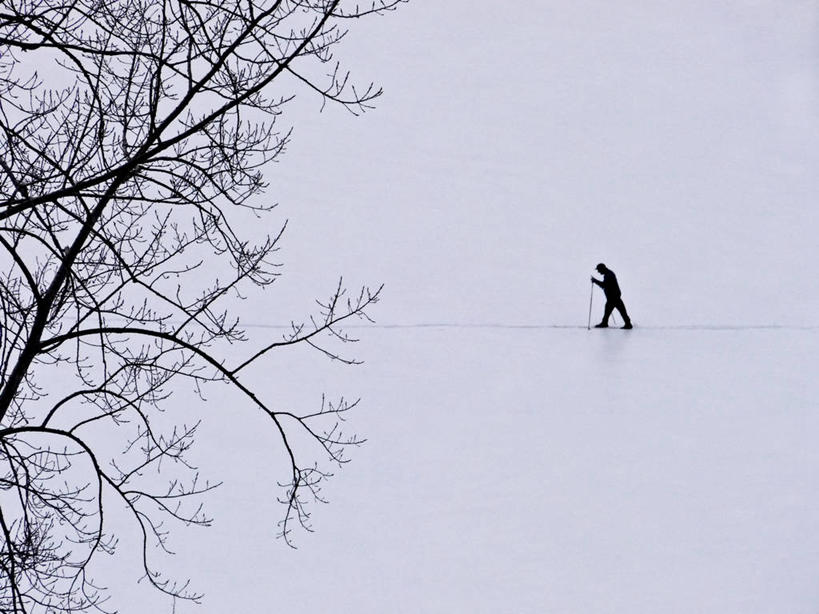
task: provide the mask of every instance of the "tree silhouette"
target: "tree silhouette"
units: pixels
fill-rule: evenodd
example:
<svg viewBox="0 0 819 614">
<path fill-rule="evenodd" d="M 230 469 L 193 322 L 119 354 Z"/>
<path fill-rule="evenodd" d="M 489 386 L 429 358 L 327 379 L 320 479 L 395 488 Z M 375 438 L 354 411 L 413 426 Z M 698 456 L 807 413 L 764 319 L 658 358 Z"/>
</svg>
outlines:
<svg viewBox="0 0 819 614">
<path fill-rule="evenodd" d="M 0 383 L 0 612 L 75 612 L 101 608 L 108 595 L 95 585 L 89 570 L 96 555 L 116 549 L 105 509 L 123 505 L 141 534 L 144 575 L 155 588 L 174 598 L 198 600 L 201 595 L 157 566 L 152 557 L 174 523 L 208 525 L 200 497 L 214 487 L 185 458 L 197 434 L 197 425 L 176 424 L 160 411 L 185 379 L 195 387 L 218 380 L 232 385 L 251 407 L 267 416 L 290 465 L 290 480 L 282 486 L 280 534 L 290 543 L 292 526 L 309 524 L 309 508 L 331 466 L 346 462 L 344 450 L 362 440 L 341 430 L 342 415 L 356 404 L 342 400 L 302 414 L 278 410 L 243 381 L 244 370 L 278 347 L 307 344 L 335 359 L 356 362 L 342 354 L 345 320 L 368 318 L 367 309 L 378 300 L 380 289 L 349 292 L 340 283 L 312 315 L 237 364 L 228 364 L 223 349 L 248 338 L 229 309 L 237 296 L 269 286 L 277 276 L 276 252 L 281 229 L 260 239 L 243 235 L 236 221 L 250 214 L 269 221 L 263 167 L 282 153 L 291 135 L 280 121 L 295 88 L 307 88 L 358 115 L 382 93 L 371 84 L 359 90 L 333 56 L 350 20 L 388 12 L 405 0 L 381 0 L 361 6 L 336 0 L 13 0 L 0 6 L 0 254 Z M 320 445 L 324 458 L 299 454 L 304 435 Z"/>
</svg>

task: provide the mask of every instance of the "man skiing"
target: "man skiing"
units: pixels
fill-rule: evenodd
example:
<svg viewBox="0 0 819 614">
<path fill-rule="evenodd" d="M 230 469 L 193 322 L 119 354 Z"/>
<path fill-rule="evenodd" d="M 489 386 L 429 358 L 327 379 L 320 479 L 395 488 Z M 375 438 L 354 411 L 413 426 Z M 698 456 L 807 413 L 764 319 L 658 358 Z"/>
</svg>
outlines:
<svg viewBox="0 0 819 614">
<path fill-rule="evenodd" d="M 602 263 L 596 266 L 597 272 L 603 276 L 603 280 L 601 281 L 592 276 L 591 281 L 602 288 L 605 294 L 606 300 L 602 322 L 595 326 L 595 328 L 608 328 L 608 319 L 615 308 L 619 311 L 624 321 L 623 329 L 633 329 L 632 324 L 621 297 L 621 292 L 615 274 Z"/>
</svg>

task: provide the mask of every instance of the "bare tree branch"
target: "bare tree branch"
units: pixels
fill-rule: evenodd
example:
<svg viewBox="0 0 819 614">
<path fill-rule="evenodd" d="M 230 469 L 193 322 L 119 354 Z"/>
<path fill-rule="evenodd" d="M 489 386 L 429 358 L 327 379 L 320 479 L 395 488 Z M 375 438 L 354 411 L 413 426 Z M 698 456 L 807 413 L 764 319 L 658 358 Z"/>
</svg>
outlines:
<svg viewBox="0 0 819 614">
<path fill-rule="evenodd" d="M 236 299 L 270 286 L 279 275 L 278 248 L 286 223 L 272 218 L 264 169 L 284 152 L 292 132 L 281 120 L 297 88 L 360 115 L 382 94 L 373 83 L 360 88 L 335 56 L 350 20 L 392 12 L 403 0 L 381 0 L 359 5 L 347 0 L 74 0 L 11 0 L 0 7 L 0 542 L 0 612 L 105 612 L 107 593 L 92 581 L 97 555 L 117 550 L 107 506 L 123 504 L 142 540 L 143 573 L 152 586 L 173 599 L 200 600 L 188 579 L 174 580 L 157 553 L 170 552 L 169 527 L 209 526 L 202 499 L 215 488 L 188 459 L 200 423 L 179 424 L 161 412 L 185 382 L 197 392 L 212 381 L 230 384 L 248 408 L 267 416 L 289 471 L 278 498 L 284 503 L 279 532 L 291 546 L 294 526 L 310 531 L 310 503 L 324 501 L 321 485 L 363 439 L 343 431 L 344 417 L 358 402 L 322 400 L 319 410 L 279 409 L 249 384 L 248 367 L 290 346 L 304 345 L 331 359 L 357 365 L 345 350 L 354 340 L 342 328 L 349 320 L 369 319 L 368 311 L 380 298 L 381 288 L 348 292 L 341 281 L 311 315 L 296 317 L 282 338 L 261 340 L 245 359 L 229 365 L 224 348 L 249 340 L 234 313 Z M 271 233 L 260 233 L 241 221 L 249 214 L 267 220 Z"/>
</svg>

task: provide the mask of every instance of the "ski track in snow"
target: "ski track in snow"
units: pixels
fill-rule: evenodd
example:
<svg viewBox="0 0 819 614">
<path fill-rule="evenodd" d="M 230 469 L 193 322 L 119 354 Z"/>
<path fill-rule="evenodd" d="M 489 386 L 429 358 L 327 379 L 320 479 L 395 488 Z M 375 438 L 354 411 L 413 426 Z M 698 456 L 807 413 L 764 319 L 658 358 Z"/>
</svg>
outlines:
<svg viewBox="0 0 819 614">
<path fill-rule="evenodd" d="M 549 330 L 588 330 L 587 326 L 568 324 L 533 324 L 511 323 L 462 323 L 430 322 L 424 323 L 365 324 L 340 325 L 342 328 L 355 329 L 472 329 Z M 652 330 L 735 331 L 774 330 L 792 331 L 801 330 L 819 330 L 819 325 L 793 325 L 771 324 L 737 325 L 715 324 L 650 325 L 635 325 L 633 330 Z M 291 325 L 256 323 L 242 323 L 241 326 L 246 328 L 291 329 Z M 610 329 L 620 329 L 620 324 L 609 326 Z"/>
</svg>

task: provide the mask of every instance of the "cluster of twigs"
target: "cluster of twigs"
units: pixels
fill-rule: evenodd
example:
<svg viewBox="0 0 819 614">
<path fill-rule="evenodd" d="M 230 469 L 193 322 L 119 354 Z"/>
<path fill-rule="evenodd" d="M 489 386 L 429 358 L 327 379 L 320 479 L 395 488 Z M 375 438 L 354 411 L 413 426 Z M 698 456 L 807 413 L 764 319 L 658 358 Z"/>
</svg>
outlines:
<svg viewBox="0 0 819 614">
<path fill-rule="evenodd" d="M 365 318 L 381 292 L 365 288 L 349 297 L 341 282 L 315 315 L 235 366 L 227 363 L 220 349 L 247 338 L 230 309 L 232 300 L 251 289 L 268 287 L 277 276 L 278 230 L 259 239 L 246 236 L 237 220 L 249 214 L 262 218 L 273 209 L 265 198 L 264 166 L 282 153 L 291 135 L 279 119 L 295 88 L 305 87 L 357 114 L 369 107 L 382 91 L 371 85 L 358 90 L 333 56 L 347 20 L 392 11 L 402 0 L 379 0 L 361 7 L 338 0 L 6 0 L 0 4 L 0 417 L 0 612 L 75 612 L 104 607 L 107 593 L 96 586 L 90 574 L 97 553 L 114 551 L 117 544 L 105 513 L 110 505 L 124 506 L 141 534 L 144 575 L 153 586 L 174 598 L 199 600 L 200 594 L 155 566 L 151 553 L 166 544 L 168 525 L 208 525 L 200 497 L 213 488 L 186 459 L 199 425 L 176 424 L 157 415 L 184 379 L 198 386 L 215 380 L 231 384 L 251 407 L 268 415 L 291 468 L 291 479 L 283 485 L 281 533 L 289 543 L 293 522 L 309 527 L 308 503 L 318 499 L 327 464 L 345 463 L 344 449 L 361 441 L 340 431 L 341 418 L 356 403 L 323 401 L 320 409 L 301 414 L 279 410 L 243 380 L 243 370 L 279 347 L 308 344 L 334 359 L 356 362 L 341 353 L 344 320 Z M 324 459 L 299 457 L 291 435 L 294 426 L 318 444 Z"/>
</svg>

